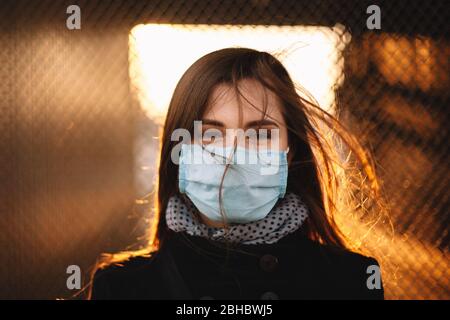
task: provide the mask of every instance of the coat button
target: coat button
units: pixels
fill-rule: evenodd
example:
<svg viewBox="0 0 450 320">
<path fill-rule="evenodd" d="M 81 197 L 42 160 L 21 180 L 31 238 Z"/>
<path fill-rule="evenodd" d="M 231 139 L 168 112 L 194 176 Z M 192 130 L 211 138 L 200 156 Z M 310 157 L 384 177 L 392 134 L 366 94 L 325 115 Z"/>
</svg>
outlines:
<svg viewBox="0 0 450 320">
<path fill-rule="evenodd" d="M 279 263 L 278 260 L 278 258 L 274 256 L 269 254 L 264 254 L 260 259 L 260 268 L 266 272 L 273 272 L 277 267 Z"/>
<path fill-rule="evenodd" d="M 263 293 L 260 298 L 262 300 L 279 300 L 279 298 L 277 294 L 271 291 L 270 291 Z"/>
</svg>

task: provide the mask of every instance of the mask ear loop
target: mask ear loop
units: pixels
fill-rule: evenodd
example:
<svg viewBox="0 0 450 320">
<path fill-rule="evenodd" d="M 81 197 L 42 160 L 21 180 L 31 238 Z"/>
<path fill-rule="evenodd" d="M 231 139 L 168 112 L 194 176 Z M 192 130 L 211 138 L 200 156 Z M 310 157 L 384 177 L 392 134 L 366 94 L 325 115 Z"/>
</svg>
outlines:
<svg viewBox="0 0 450 320">
<path fill-rule="evenodd" d="M 290 147 L 288 145 L 286 152 L 286 154 L 289 153 Z"/>
</svg>

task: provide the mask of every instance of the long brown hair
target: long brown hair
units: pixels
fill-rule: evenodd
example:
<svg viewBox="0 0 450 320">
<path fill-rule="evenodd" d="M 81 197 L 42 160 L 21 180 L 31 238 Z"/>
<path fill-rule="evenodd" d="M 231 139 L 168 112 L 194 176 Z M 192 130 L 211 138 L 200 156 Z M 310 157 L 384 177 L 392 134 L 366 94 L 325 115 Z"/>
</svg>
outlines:
<svg viewBox="0 0 450 320">
<path fill-rule="evenodd" d="M 371 157 L 354 136 L 331 114 L 320 108 L 308 93 L 293 82 L 287 71 L 279 60 L 273 55 L 268 53 L 246 48 L 225 48 L 205 55 L 191 65 L 178 82 L 171 100 L 162 133 L 158 185 L 155 202 L 156 214 L 150 235 L 148 252 L 162 247 L 167 231 L 167 227 L 164 214 L 170 197 L 179 193 L 178 186 L 178 166 L 171 160 L 171 152 L 178 142 L 171 140 L 172 131 L 183 128 L 193 133 L 195 120 L 201 120 L 207 108 L 213 88 L 220 84 L 232 85 L 239 97 L 245 98 L 239 90 L 239 81 L 245 79 L 255 80 L 278 97 L 282 107 L 282 112 L 288 132 L 289 145 L 294 154 L 289 167 L 287 190 L 300 195 L 311 211 L 303 230 L 307 237 L 321 243 L 344 248 L 354 248 L 338 227 L 335 218 L 338 211 L 361 209 L 361 205 L 353 201 L 358 197 L 358 202 L 362 200 L 361 193 L 374 204 L 380 196 L 378 182 Z M 109 256 L 107 264 L 145 251 Z M 356 169 L 359 174 L 347 175 Z"/>
<path fill-rule="evenodd" d="M 163 240 L 167 228 L 163 213 L 165 212 L 168 200 L 172 195 L 179 194 L 177 183 L 178 166 L 171 161 L 171 151 L 178 142 L 170 140 L 174 129 L 183 128 L 193 132 L 194 120 L 201 120 L 206 110 L 212 89 L 219 84 L 230 84 L 239 96 L 246 100 L 239 89 L 239 81 L 243 79 L 253 79 L 275 94 L 281 101 L 283 116 L 287 127 L 289 144 L 295 153 L 289 168 L 287 190 L 301 195 L 311 211 L 305 231 L 309 237 L 322 243 L 348 248 L 348 243 L 334 221 L 334 214 L 337 209 L 336 200 L 339 189 L 339 180 L 336 166 L 341 166 L 337 152 L 324 132 L 324 125 L 335 132 L 340 139 L 356 157 L 369 182 L 374 195 L 378 194 L 378 185 L 373 165 L 369 157 L 355 138 L 339 122 L 334 116 L 323 110 L 310 98 L 302 97 L 299 92 L 307 93 L 303 89 L 296 87 L 286 70 L 279 60 L 269 53 L 246 48 L 226 48 L 208 54 L 196 61 L 184 74 L 176 87 L 170 103 L 163 130 L 159 174 L 159 180 L 157 200 L 159 214 L 154 240 Z"/>
</svg>

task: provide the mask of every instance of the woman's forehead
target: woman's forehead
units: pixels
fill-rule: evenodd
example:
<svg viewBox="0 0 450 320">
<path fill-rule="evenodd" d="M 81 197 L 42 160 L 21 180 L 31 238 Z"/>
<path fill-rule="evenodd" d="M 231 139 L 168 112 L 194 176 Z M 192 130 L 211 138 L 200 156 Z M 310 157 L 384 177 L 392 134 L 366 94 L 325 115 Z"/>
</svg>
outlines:
<svg viewBox="0 0 450 320">
<path fill-rule="evenodd" d="M 271 117 L 279 121 L 283 121 L 282 116 L 281 104 L 278 97 L 271 91 L 263 87 L 263 85 L 257 81 L 252 79 L 244 79 L 239 81 L 239 90 L 242 96 L 240 96 L 240 104 L 242 111 L 243 121 L 253 121 L 261 118 L 266 104 L 267 106 L 266 117 Z M 223 122 L 230 121 L 232 122 L 238 120 L 240 111 L 239 106 L 238 94 L 230 84 L 223 83 L 218 85 L 212 90 L 207 108 L 203 118 L 212 119 L 219 119 Z"/>
</svg>

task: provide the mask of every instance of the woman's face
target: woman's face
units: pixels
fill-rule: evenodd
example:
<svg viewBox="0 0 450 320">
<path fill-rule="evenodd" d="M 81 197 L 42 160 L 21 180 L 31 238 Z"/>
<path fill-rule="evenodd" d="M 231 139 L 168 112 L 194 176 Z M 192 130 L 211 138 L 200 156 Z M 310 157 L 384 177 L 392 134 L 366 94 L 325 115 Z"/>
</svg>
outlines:
<svg viewBox="0 0 450 320">
<path fill-rule="evenodd" d="M 282 107 L 278 97 L 269 90 L 265 89 L 258 81 L 251 79 L 245 79 L 240 81 L 239 88 L 245 99 L 241 97 L 242 123 L 239 123 L 240 117 L 240 111 L 237 94 L 229 84 L 220 84 L 216 86 L 211 94 L 210 102 L 202 120 L 202 133 L 205 140 L 211 141 L 208 137 L 207 130 L 212 129 L 221 131 L 224 141 L 220 142 L 227 146 L 233 145 L 237 134 L 236 129 L 242 129 L 245 133 L 247 137 L 254 137 L 260 147 L 262 140 L 266 143 L 268 148 L 274 149 L 285 150 L 288 148 L 288 134 L 282 112 Z M 248 140 L 242 139 L 236 139 L 238 145 L 247 144 L 243 146 L 248 148 Z M 264 119 L 262 118 L 265 102 L 266 98 L 267 110 Z M 277 135 L 271 134 L 273 129 L 278 129 L 278 141 L 275 141 Z M 258 131 L 261 129 L 266 129 L 267 137 L 263 134 L 258 134 L 265 131 Z M 251 134 L 257 132 L 256 136 Z M 290 151 L 289 158 L 292 154 Z"/>
<path fill-rule="evenodd" d="M 267 89 L 265 96 L 263 86 L 257 81 L 250 79 L 240 80 L 239 88 L 245 99 L 241 98 L 241 110 L 238 105 L 237 95 L 230 85 L 222 84 L 216 86 L 211 94 L 210 102 L 202 120 L 202 137 L 208 136 L 204 133 L 211 129 L 220 131 L 225 140 L 221 142 L 224 146 L 229 146 L 234 144 L 235 136 L 230 135 L 225 131 L 232 132 L 237 129 L 242 129 L 245 133 L 249 129 L 254 129 L 256 133 L 260 129 L 266 129 L 268 133 L 273 129 L 278 129 L 278 141 L 272 141 L 277 138 L 269 135 L 265 143 L 265 147 L 273 149 L 286 150 L 288 147 L 288 134 L 282 112 L 282 107 L 278 97 Z M 200 213 L 201 218 L 205 224 L 215 227 L 225 227 L 221 222 L 215 222 Z M 293 151 L 288 152 L 288 164 L 292 160 Z M 265 103 L 266 98 L 267 108 L 265 118 L 262 117 Z M 260 147 L 260 138 L 257 134 L 258 147 Z M 238 139 L 238 144 L 247 142 Z M 210 143 L 211 141 L 207 139 L 202 143 Z M 241 115 L 242 123 L 239 122 Z"/>
</svg>

